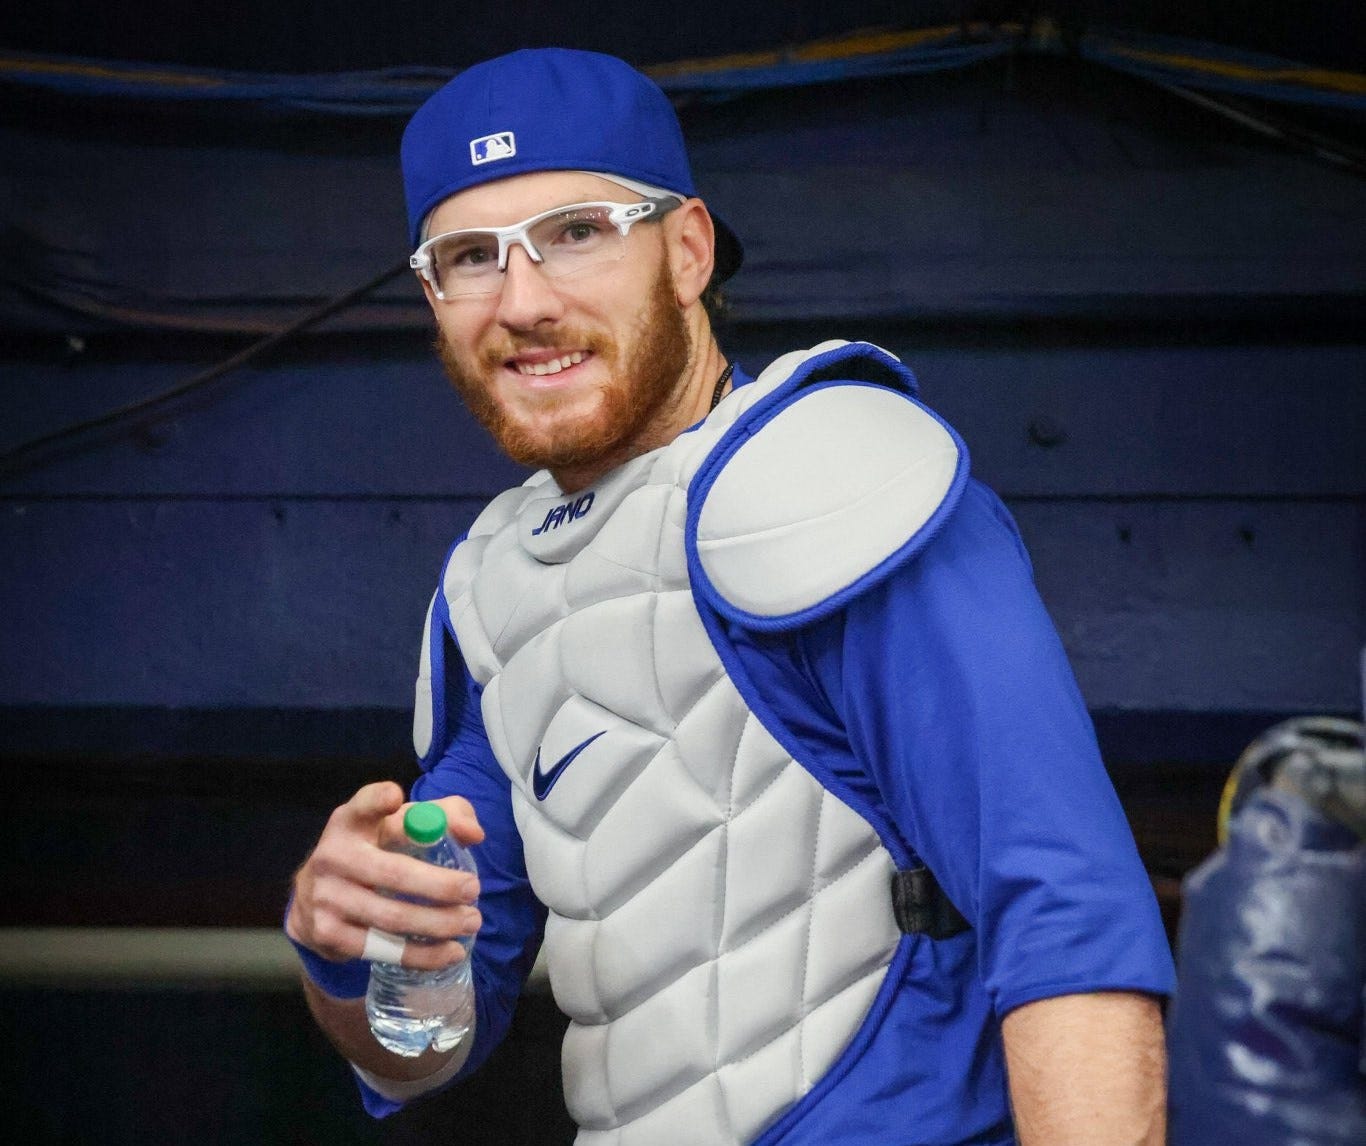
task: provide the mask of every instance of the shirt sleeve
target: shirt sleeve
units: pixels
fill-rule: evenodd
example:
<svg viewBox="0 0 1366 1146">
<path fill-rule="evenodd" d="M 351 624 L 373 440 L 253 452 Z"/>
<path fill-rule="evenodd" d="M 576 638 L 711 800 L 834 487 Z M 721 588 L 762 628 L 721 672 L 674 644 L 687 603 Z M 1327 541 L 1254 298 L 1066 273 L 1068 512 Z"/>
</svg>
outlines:
<svg viewBox="0 0 1366 1146">
<path fill-rule="evenodd" d="M 1028 559 L 1009 513 L 990 490 L 971 482 L 960 507 L 919 557 L 800 638 L 809 676 L 840 718 L 855 756 L 893 821 L 976 931 L 981 977 L 998 1014 L 1040 998 L 1102 989 L 1170 993 L 1173 983 L 1171 956 L 1153 891 L 1098 750 L 1092 726 L 1058 636 L 1035 589 Z"/>
<path fill-rule="evenodd" d="M 532 968 L 543 934 L 546 912 L 530 888 L 521 841 L 511 810 L 510 782 L 492 754 L 480 711 L 481 691 L 465 669 L 447 622 L 439 612 L 433 623 L 443 625 L 448 643 L 442 687 L 446 706 L 447 741 L 443 750 L 415 781 L 410 796 L 415 801 L 459 795 L 470 801 L 485 832 L 485 840 L 471 848 L 480 880 L 479 908 L 483 919 L 474 947 L 472 969 L 476 1001 L 475 1039 L 465 1064 L 449 1081 L 453 1082 L 477 1070 L 506 1035 L 521 989 Z M 379 1118 L 396 1111 L 402 1105 L 377 1093 L 358 1077 L 365 1109 Z"/>
</svg>

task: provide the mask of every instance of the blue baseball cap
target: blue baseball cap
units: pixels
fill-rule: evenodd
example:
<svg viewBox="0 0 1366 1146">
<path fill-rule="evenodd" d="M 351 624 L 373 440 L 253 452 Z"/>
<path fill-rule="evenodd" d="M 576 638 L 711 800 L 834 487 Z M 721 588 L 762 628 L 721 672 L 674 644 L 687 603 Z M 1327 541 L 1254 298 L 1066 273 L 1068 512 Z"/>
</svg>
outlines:
<svg viewBox="0 0 1366 1146">
<path fill-rule="evenodd" d="M 524 173 L 551 170 L 578 170 L 627 180 L 689 197 L 697 196 L 678 118 L 666 95 L 654 82 L 620 59 L 596 52 L 552 48 L 519 50 L 465 69 L 431 96 L 412 117 L 403 135 L 401 154 L 411 245 L 418 246 L 427 214 L 449 196 L 476 185 Z M 735 273 L 743 258 L 743 247 L 728 226 L 713 213 L 716 235 L 716 273 L 722 280 Z"/>
</svg>

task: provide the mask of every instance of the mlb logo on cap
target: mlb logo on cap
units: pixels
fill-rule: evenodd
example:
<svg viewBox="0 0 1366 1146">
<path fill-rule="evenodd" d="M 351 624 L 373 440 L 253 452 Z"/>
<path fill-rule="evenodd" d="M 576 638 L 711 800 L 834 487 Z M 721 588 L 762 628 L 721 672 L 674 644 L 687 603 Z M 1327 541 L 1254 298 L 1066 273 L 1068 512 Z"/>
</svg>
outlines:
<svg viewBox="0 0 1366 1146">
<path fill-rule="evenodd" d="M 513 157 L 516 153 L 516 144 L 514 132 L 504 131 L 481 137 L 470 141 L 470 152 L 472 164 L 476 165 Z"/>
</svg>

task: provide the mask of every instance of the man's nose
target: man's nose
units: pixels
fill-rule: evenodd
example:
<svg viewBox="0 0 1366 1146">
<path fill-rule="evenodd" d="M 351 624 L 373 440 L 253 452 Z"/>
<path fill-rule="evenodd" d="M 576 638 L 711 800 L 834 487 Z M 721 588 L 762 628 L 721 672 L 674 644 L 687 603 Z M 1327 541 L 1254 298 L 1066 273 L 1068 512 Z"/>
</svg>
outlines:
<svg viewBox="0 0 1366 1146">
<path fill-rule="evenodd" d="M 534 262 L 529 253 L 521 244 L 513 243 L 508 250 L 506 268 L 503 272 L 497 314 L 499 323 L 510 329 L 529 329 L 543 322 L 556 320 L 564 313 L 563 301 L 541 265 Z"/>
</svg>

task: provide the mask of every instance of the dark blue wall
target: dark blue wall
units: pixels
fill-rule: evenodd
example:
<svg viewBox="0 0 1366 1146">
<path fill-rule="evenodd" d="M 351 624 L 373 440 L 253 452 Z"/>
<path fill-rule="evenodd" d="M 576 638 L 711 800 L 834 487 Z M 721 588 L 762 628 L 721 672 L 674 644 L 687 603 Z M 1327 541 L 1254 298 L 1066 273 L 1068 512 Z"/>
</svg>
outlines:
<svg viewBox="0 0 1366 1146">
<path fill-rule="evenodd" d="M 0 697 L 6 705 L 326 709 L 406 707 L 410 700 L 419 628 L 442 554 L 486 498 L 520 476 L 472 425 L 418 336 L 320 345 L 318 355 L 245 372 L 143 437 L 110 441 L 7 480 L 0 508 L 0 583 L 14 607 L 0 617 Z M 916 368 L 928 399 L 965 434 L 977 473 L 1007 498 L 1033 551 L 1039 583 L 1072 655 L 1086 696 L 1095 709 L 1230 711 L 1350 710 L 1357 702 L 1355 659 L 1363 638 L 1362 427 L 1366 412 L 1366 352 L 1354 345 L 953 345 L 917 345 L 917 332 L 845 321 L 829 327 L 882 340 Z M 193 370 L 195 362 L 108 359 L 92 351 L 67 364 L 12 360 L 7 373 L 24 429 L 33 431 L 164 388 Z M 755 370 L 778 350 L 820 337 L 824 329 L 734 331 L 736 356 Z"/>
</svg>

